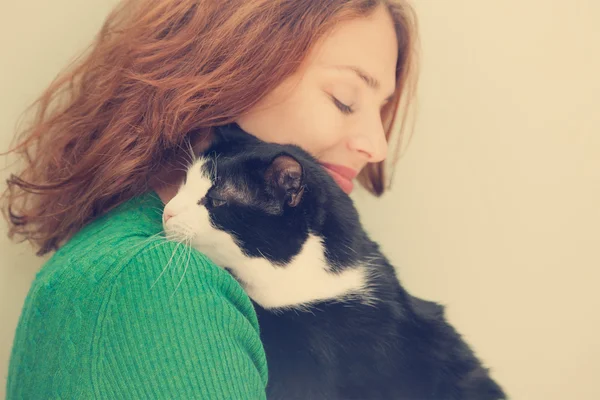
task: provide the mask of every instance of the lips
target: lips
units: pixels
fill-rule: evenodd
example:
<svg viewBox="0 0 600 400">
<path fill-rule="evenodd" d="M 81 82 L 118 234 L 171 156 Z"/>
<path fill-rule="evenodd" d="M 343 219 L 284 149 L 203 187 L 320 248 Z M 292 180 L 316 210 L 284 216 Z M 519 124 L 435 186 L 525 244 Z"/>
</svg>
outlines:
<svg viewBox="0 0 600 400">
<path fill-rule="evenodd" d="M 351 168 L 339 165 L 326 163 L 321 164 L 332 177 L 338 185 L 346 194 L 350 194 L 354 187 L 353 179 L 358 175 L 357 171 Z"/>
</svg>

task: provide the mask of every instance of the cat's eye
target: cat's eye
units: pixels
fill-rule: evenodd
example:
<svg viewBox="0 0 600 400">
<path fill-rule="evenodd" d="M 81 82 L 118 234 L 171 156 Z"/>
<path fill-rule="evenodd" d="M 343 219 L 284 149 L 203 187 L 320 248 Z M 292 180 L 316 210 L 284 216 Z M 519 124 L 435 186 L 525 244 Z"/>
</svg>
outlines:
<svg viewBox="0 0 600 400">
<path fill-rule="evenodd" d="M 219 207 L 225 205 L 227 202 L 225 200 L 213 198 L 209 198 L 209 201 L 212 207 Z"/>
<path fill-rule="evenodd" d="M 205 196 L 196 203 L 200 206 L 205 206 L 209 208 L 215 208 L 220 207 L 227 204 L 227 201 L 225 200 L 209 196 Z"/>
</svg>

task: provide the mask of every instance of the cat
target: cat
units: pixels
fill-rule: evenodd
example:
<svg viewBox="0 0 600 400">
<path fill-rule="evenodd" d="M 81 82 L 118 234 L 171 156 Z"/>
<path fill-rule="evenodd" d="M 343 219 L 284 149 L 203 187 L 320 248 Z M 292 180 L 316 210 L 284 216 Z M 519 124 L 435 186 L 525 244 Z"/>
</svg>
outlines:
<svg viewBox="0 0 600 400">
<path fill-rule="evenodd" d="M 167 238 L 188 238 L 193 246 L 229 272 L 240 282 L 255 306 L 269 371 L 267 399 L 349 400 L 394 399 L 417 400 L 497 400 L 506 398 L 502 389 L 491 377 L 462 338 L 445 319 L 443 306 L 410 295 L 401 285 L 393 267 L 363 229 L 352 201 L 313 157 L 296 146 L 265 143 L 245 132 L 236 123 L 217 128 L 215 142 L 189 168 L 177 195 L 164 208 L 164 227 Z"/>
</svg>

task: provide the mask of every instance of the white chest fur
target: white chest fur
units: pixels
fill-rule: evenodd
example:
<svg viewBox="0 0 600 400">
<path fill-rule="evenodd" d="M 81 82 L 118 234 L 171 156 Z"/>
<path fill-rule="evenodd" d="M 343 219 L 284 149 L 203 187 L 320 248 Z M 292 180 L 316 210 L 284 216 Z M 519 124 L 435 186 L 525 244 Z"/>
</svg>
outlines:
<svg viewBox="0 0 600 400">
<path fill-rule="evenodd" d="M 224 254 L 215 248 L 207 249 L 200 245 L 199 249 L 204 251 L 211 257 L 210 253 L 214 253 L 214 261 L 232 270 L 236 277 L 241 280 L 247 293 L 252 299 L 265 308 L 278 308 L 295 307 L 309 304 L 317 301 L 331 299 L 340 299 L 350 294 L 359 294 L 366 290 L 366 271 L 364 267 L 350 268 L 338 273 L 332 272 L 327 264 L 321 239 L 312 234 L 305 243 L 301 251 L 285 266 L 275 266 L 263 258 L 251 258 L 244 255 L 239 249 L 231 235 L 224 232 L 219 233 L 229 236 L 221 238 L 221 246 L 225 242 L 231 242 L 226 246 L 218 247 L 231 249 L 234 245 L 237 251 Z"/>
</svg>

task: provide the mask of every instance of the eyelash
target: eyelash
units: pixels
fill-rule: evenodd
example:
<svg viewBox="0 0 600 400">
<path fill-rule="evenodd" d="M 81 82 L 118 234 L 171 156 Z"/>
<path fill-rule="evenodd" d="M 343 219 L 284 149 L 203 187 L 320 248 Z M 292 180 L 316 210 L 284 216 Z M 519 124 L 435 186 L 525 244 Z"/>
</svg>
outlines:
<svg viewBox="0 0 600 400">
<path fill-rule="evenodd" d="M 343 113 L 347 115 L 354 113 L 354 112 L 353 108 L 343 103 L 333 96 L 331 96 L 332 99 L 337 108 Z"/>
</svg>

